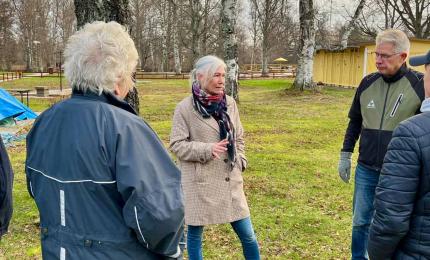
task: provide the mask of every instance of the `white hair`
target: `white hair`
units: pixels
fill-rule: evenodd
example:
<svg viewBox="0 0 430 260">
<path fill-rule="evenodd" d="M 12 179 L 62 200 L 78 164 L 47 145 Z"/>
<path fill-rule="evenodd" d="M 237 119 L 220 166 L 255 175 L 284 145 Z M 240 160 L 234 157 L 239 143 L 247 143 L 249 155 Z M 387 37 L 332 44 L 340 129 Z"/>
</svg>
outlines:
<svg viewBox="0 0 430 260">
<path fill-rule="evenodd" d="M 408 38 L 404 32 L 400 30 L 396 29 L 388 29 L 379 33 L 376 38 L 376 45 L 378 45 L 382 43 L 389 43 L 393 44 L 394 48 L 394 52 L 398 53 L 403 52 L 409 53 L 410 47 L 410 42 Z"/>
<path fill-rule="evenodd" d="M 213 55 L 209 55 L 199 58 L 195 64 L 194 68 L 190 73 L 190 83 L 192 87 L 193 82 L 198 81 L 197 74 L 199 74 L 203 75 L 206 80 L 205 82 L 200 82 L 200 83 L 202 87 L 207 84 L 206 83 L 212 79 L 215 72 L 219 67 L 223 67 L 225 70 L 227 66 L 224 61 L 221 59 Z"/>
<path fill-rule="evenodd" d="M 107 23 L 98 21 L 86 25 L 69 38 L 64 54 L 65 58 L 65 74 L 73 89 L 98 93 L 99 95 L 104 91 L 109 92 L 113 92 L 115 84 L 118 84 L 129 91 L 133 85 L 125 82 L 131 82 L 131 76 L 135 69 L 138 59 L 138 54 L 133 41 L 130 37 L 125 28 L 116 22 L 111 22 Z"/>
</svg>

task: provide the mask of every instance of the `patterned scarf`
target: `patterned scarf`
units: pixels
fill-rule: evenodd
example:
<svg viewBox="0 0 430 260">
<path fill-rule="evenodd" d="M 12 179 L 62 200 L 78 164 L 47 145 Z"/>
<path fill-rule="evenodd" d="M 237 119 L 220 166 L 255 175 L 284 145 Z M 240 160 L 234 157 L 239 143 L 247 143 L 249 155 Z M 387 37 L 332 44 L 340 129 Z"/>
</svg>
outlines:
<svg viewBox="0 0 430 260">
<path fill-rule="evenodd" d="M 236 159 L 235 150 L 234 129 L 232 126 L 230 118 L 227 112 L 226 98 L 225 93 L 220 95 L 210 95 L 205 92 L 201 87 L 198 81 L 194 81 L 192 86 L 193 102 L 195 109 L 205 118 L 210 118 L 211 116 L 218 122 L 220 133 L 220 140 L 228 139 L 227 147 L 228 159 L 232 168 L 233 168 Z"/>
</svg>

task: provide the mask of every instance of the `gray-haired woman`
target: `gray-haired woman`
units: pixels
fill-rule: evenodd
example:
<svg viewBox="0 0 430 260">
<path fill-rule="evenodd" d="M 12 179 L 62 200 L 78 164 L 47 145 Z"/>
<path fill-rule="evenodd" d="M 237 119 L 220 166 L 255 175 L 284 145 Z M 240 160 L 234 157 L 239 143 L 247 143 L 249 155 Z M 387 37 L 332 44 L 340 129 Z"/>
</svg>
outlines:
<svg viewBox="0 0 430 260">
<path fill-rule="evenodd" d="M 132 75 L 138 60 L 138 54 L 133 42 L 125 28 L 115 22 L 94 22 L 85 26 L 69 38 L 65 51 L 65 73 L 73 89 L 72 97 L 54 105 L 39 116 L 27 138 L 26 174 L 30 195 L 35 199 L 40 215 L 42 254 L 44 260 L 61 259 L 137 259 L 154 260 L 180 257 L 179 241 L 183 232 L 182 228 L 184 215 L 180 182 L 180 173 L 160 140 L 152 130 L 123 99 L 134 84 Z"/>
<path fill-rule="evenodd" d="M 182 184 L 185 200 L 185 221 L 188 226 L 187 245 L 190 260 L 202 259 L 202 240 L 203 226 L 211 224 L 230 223 L 241 240 L 244 255 L 246 259 L 260 259 L 258 245 L 250 219 L 250 214 L 243 189 L 242 173 L 246 166 L 247 162 L 244 151 L 243 129 L 240 121 L 238 109 L 234 99 L 224 94 L 226 65 L 222 60 L 214 56 L 206 56 L 199 59 L 195 64 L 195 68 L 191 73 L 191 84 L 192 94 L 177 105 L 174 115 L 169 147 L 178 158 L 182 175 Z"/>
</svg>

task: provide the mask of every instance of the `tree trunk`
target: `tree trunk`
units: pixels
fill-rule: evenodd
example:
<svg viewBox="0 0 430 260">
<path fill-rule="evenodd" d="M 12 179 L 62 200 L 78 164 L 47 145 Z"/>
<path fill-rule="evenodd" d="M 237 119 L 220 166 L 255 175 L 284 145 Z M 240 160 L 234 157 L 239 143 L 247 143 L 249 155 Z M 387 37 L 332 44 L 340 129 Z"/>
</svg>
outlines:
<svg viewBox="0 0 430 260">
<path fill-rule="evenodd" d="M 268 43 L 266 39 L 266 38 L 263 39 L 262 48 L 262 77 L 268 77 L 269 75 L 268 61 L 269 59 L 269 48 Z M 263 36 L 264 38 L 264 35 Z"/>
<path fill-rule="evenodd" d="M 313 79 L 312 81 L 313 73 L 313 58 L 315 46 L 315 17 L 313 5 L 313 0 L 300 0 L 299 4 L 300 20 L 300 30 L 301 32 L 299 60 L 298 65 L 296 77 L 293 85 L 295 89 L 303 90 L 306 89 L 314 89 Z"/>
<path fill-rule="evenodd" d="M 200 56 L 199 45 L 199 35 L 201 19 L 201 5 L 200 0 L 189 0 L 191 9 L 191 35 L 192 33 L 191 40 L 191 41 L 192 63 L 196 62 L 199 56 Z"/>
<path fill-rule="evenodd" d="M 354 15 L 349 22 L 344 31 L 341 37 L 340 46 L 341 49 L 345 49 L 347 46 L 348 40 L 351 33 L 354 28 L 355 24 L 357 20 L 361 14 L 365 4 L 366 0 L 360 0 L 359 4 L 356 9 Z"/>
<path fill-rule="evenodd" d="M 227 66 L 226 79 L 226 93 L 231 96 L 236 100 L 240 99 L 239 98 L 238 91 L 238 75 L 239 71 L 238 64 L 238 57 L 237 44 L 235 32 L 236 19 L 237 15 L 237 0 L 222 0 L 221 23 L 224 40 L 223 47 L 224 45 L 224 56 L 225 62 Z"/>
<path fill-rule="evenodd" d="M 75 12 L 77 20 L 78 29 L 87 23 L 95 21 L 115 21 L 127 27 L 129 25 L 128 23 L 129 11 L 128 0 L 92 0 L 94 1 L 86 0 L 74 0 L 75 8 Z M 138 92 L 135 86 L 127 95 L 124 100 L 132 106 L 139 115 L 139 101 Z"/>
</svg>

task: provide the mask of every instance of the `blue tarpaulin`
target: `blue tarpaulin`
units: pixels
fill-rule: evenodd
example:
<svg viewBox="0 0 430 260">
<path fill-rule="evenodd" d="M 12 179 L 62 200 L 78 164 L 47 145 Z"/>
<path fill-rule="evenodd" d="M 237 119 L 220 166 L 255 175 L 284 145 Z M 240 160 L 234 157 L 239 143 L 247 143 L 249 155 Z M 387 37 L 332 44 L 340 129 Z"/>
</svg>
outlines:
<svg viewBox="0 0 430 260">
<path fill-rule="evenodd" d="M 14 117 L 18 120 L 35 119 L 37 116 L 33 111 L 23 104 L 13 96 L 5 90 L 1 88 L 0 89 L 0 121 L 6 118 Z"/>
</svg>

